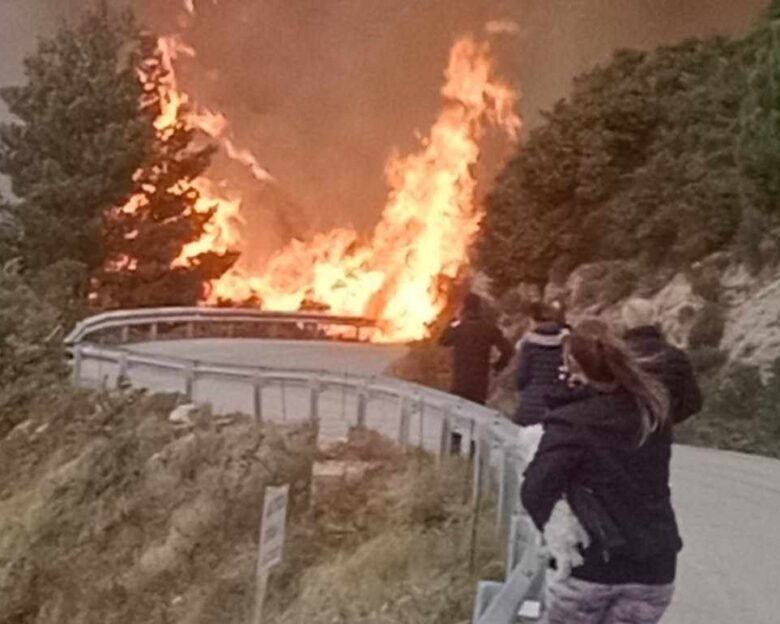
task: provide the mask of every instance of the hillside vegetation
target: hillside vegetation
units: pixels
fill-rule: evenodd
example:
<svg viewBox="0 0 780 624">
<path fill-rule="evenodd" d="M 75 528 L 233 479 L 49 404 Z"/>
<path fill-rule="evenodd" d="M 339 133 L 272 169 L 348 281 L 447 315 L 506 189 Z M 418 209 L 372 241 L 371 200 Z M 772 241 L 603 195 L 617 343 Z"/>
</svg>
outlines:
<svg viewBox="0 0 780 624">
<path fill-rule="evenodd" d="M 556 104 L 503 170 L 488 198 L 478 261 L 499 293 L 521 282 L 543 285 L 585 262 L 631 258 L 656 271 L 660 266 L 685 267 L 719 250 L 735 250 L 754 266 L 766 260 L 760 253 L 777 249 L 780 196 L 780 2 L 774 1 L 750 34 L 741 40 L 695 39 L 649 51 L 619 51 L 610 62 L 576 78 L 570 96 Z"/>
</svg>

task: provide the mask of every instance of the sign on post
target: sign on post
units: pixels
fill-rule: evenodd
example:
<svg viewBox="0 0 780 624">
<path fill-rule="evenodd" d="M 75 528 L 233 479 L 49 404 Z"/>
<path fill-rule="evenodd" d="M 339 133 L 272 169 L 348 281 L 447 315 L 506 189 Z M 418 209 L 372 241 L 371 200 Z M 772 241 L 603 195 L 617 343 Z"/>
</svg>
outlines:
<svg viewBox="0 0 780 624">
<path fill-rule="evenodd" d="M 258 569 L 267 571 L 271 567 L 281 561 L 284 542 L 289 486 L 285 485 L 280 487 L 269 487 L 265 490 L 258 565 Z"/>
<path fill-rule="evenodd" d="M 257 566 L 257 579 L 256 596 L 252 624 L 261 624 L 263 608 L 269 570 L 273 566 L 281 562 L 285 535 L 288 502 L 289 486 L 285 485 L 278 487 L 266 487 L 264 495 L 264 502 L 260 533 L 260 539 Z"/>
</svg>

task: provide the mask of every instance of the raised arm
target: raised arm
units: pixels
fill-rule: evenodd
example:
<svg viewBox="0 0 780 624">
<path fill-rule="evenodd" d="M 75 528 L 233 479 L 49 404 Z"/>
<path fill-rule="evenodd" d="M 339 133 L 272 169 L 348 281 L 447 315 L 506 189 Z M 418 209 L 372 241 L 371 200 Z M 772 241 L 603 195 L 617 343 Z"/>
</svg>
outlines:
<svg viewBox="0 0 780 624">
<path fill-rule="evenodd" d="M 532 367 L 531 362 L 531 352 L 528 343 L 524 341 L 520 346 L 517 375 L 517 389 L 522 391 L 531 382 L 531 371 Z"/>
<path fill-rule="evenodd" d="M 701 410 L 703 406 L 703 401 L 702 394 L 690 361 L 684 352 L 678 351 L 674 366 L 677 378 L 676 381 L 678 396 L 676 402 L 672 407 L 673 411 L 672 416 L 674 423 L 678 424 L 683 422 Z"/>
<path fill-rule="evenodd" d="M 492 345 L 500 351 L 500 356 L 494 365 L 494 369 L 497 373 L 506 368 L 514 353 L 514 349 L 501 330 L 496 326 L 494 326 Z"/>
</svg>

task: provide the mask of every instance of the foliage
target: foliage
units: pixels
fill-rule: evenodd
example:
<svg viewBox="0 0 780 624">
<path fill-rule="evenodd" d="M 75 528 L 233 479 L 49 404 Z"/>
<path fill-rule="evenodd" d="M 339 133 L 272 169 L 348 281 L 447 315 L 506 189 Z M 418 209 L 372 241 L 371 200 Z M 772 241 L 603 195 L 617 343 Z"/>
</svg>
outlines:
<svg viewBox="0 0 780 624">
<path fill-rule="evenodd" d="M 700 376 L 718 371 L 728 361 L 728 354 L 724 351 L 714 347 L 699 347 L 690 351 L 689 356 L 695 371 Z"/>
<path fill-rule="evenodd" d="M 180 108 L 175 119 L 157 134 L 151 145 L 149 157 L 135 175 L 134 193 L 130 206 L 106 211 L 103 218 L 104 243 L 108 251 L 106 263 L 95 277 L 97 299 L 101 307 L 127 307 L 195 304 L 203 296 L 205 284 L 221 275 L 237 260 L 237 254 L 206 250 L 185 262 L 177 262 L 184 246 L 199 239 L 214 216 L 215 208 L 202 209 L 198 204 L 201 195 L 191 183 L 209 167 L 213 146 L 198 144 L 196 131 L 186 120 L 187 108 Z M 161 111 L 163 86 L 170 82 L 167 67 L 153 41 L 146 41 L 141 68 L 145 89 L 144 108 L 156 118 Z"/>
<path fill-rule="evenodd" d="M 689 345 L 692 349 L 696 349 L 704 347 L 718 347 L 722 339 L 725 328 L 726 319 L 722 307 L 712 302 L 707 302 L 699 314 L 689 333 Z"/>
<path fill-rule="evenodd" d="M 6 205 L 0 196 L 0 267 L 19 256 L 23 237 L 23 230 L 18 218 L 10 206 Z"/>
<path fill-rule="evenodd" d="M 101 233 L 101 215 L 103 211 L 125 200 L 132 188 L 132 175 L 143 158 L 152 131 L 147 115 L 137 108 L 142 89 L 136 77 L 138 30 L 129 14 L 115 15 L 103 7 L 86 13 L 82 21 L 74 27 L 63 25 L 53 38 L 41 42 L 36 53 L 25 60 L 26 85 L 1 89 L 0 94 L 17 121 L 0 125 L 0 171 L 10 176 L 14 193 L 23 203 L 18 213 L 25 231 L 23 253 L 27 267 L 33 271 L 67 257 L 93 268 L 102 264 Z"/>
<path fill-rule="evenodd" d="M 14 212 L 23 235 L 14 248 L 31 275 L 65 260 L 83 265 L 81 293 L 85 300 L 92 290 L 95 304 L 102 307 L 193 304 L 201 298 L 206 283 L 222 274 L 237 259 L 235 254 L 202 253 L 187 263 L 174 264 L 184 246 L 200 238 L 215 212 L 194 207 L 200 196 L 191 184 L 209 165 L 213 147 L 198 143 L 195 130 L 188 125 L 184 108 L 164 133 L 154 126 L 163 108 L 161 90 L 170 78 L 155 37 L 138 29 L 131 13 L 114 14 L 103 2 L 97 10 L 87 12 L 76 26 L 63 25 L 53 39 L 41 42 L 38 52 L 25 61 L 27 84 L 0 92 L 17 120 L 0 127 L 0 171 L 10 175 L 14 192 L 23 202 Z M 9 236 L 8 227 L 1 227 L 0 242 Z M 132 208 L 121 209 L 132 199 Z"/>
<path fill-rule="evenodd" d="M 780 458 L 780 358 L 773 365 L 766 380 L 762 380 L 757 368 L 738 363 L 718 375 L 712 373 L 701 377 L 705 399 L 704 410 L 679 427 L 676 436 L 678 442 L 766 455 Z"/>
<path fill-rule="evenodd" d="M 651 267 L 684 267 L 718 250 L 728 249 L 738 243 L 755 265 L 761 241 L 776 220 L 780 190 L 780 64 L 780 20 L 770 11 L 746 38 L 734 42 L 721 38 L 687 41 L 648 52 L 620 51 L 610 62 L 575 79 L 571 96 L 557 103 L 505 167 L 489 195 L 478 254 L 480 263 L 499 293 L 519 282 L 547 283 L 555 266 L 575 267 L 589 261 L 634 258 Z"/>
<path fill-rule="evenodd" d="M 66 373 L 62 349 L 62 319 L 58 309 L 40 297 L 15 272 L 0 269 L 0 436 L 18 421 L 20 407 L 40 393 L 42 389 L 61 380 Z"/>
<path fill-rule="evenodd" d="M 475 580 L 501 577 L 503 566 L 496 556 L 501 551 L 492 525 L 495 509 L 486 504 L 478 518 L 475 571 L 468 570 L 472 509 L 468 500 L 471 474 L 468 463 L 459 458 L 448 459 L 444 466 L 436 466 L 430 457 L 395 450 L 395 458 L 383 454 L 364 478 L 340 486 L 325 500 L 315 501 L 309 516 L 295 519 L 287 559 L 273 575 L 269 604 L 269 621 L 278 623 L 375 622 L 459 622 L 467 620 L 471 612 Z"/>
</svg>

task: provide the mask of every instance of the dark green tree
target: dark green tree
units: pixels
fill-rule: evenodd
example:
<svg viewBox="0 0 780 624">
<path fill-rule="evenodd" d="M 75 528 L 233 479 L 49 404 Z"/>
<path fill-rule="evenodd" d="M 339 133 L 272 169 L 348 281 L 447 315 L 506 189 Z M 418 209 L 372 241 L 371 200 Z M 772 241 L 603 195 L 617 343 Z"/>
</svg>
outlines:
<svg viewBox="0 0 780 624">
<path fill-rule="evenodd" d="M 2 90 L 2 95 L 17 120 L 0 127 L 0 171 L 10 175 L 14 193 L 22 202 L 12 210 L 23 235 L 19 252 L 30 275 L 46 274 L 30 280 L 44 285 L 61 275 L 81 276 L 81 286 L 69 279 L 68 315 L 75 309 L 72 299 L 89 295 L 97 307 L 193 304 L 202 297 L 206 283 L 222 274 L 237 259 L 234 253 L 203 252 L 184 263 L 175 263 L 185 245 L 199 239 L 213 215 L 213 210 L 194 210 L 200 196 L 191 183 L 209 166 L 212 150 L 186 122 L 186 110 L 180 110 L 165 129 L 157 129 L 169 67 L 163 60 L 155 37 L 139 28 L 130 13 L 112 13 L 103 1 L 75 26 L 63 25 L 53 39 L 40 42 L 38 52 L 25 61 L 27 84 Z"/>
<path fill-rule="evenodd" d="M 25 60 L 26 85 L 2 89 L 0 94 L 16 120 L 0 125 L 0 171 L 11 177 L 13 192 L 23 202 L 16 211 L 25 231 L 23 254 L 26 267 L 32 271 L 66 258 L 80 262 L 90 270 L 102 265 L 101 218 L 103 211 L 125 201 L 132 189 L 132 174 L 143 160 L 153 135 L 148 116 L 137 106 L 143 90 L 135 74 L 139 58 L 139 32 L 130 13 L 115 14 L 102 5 L 96 10 L 88 11 L 76 26 L 63 25 L 53 38 L 40 42 L 37 52 Z"/>
<path fill-rule="evenodd" d="M 740 115 L 746 91 L 747 75 L 741 63 L 746 43 L 716 39 L 690 40 L 650 52 L 619 51 L 610 63 L 575 79 L 571 96 L 557 103 L 509 162 L 489 194 L 478 261 L 500 291 L 520 281 L 545 284 L 552 268 L 570 268 L 589 261 L 633 258 L 651 265 L 683 266 L 735 243 L 747 208 L 765 204 L 767 193 L 756 176 L 747 173 L 739 151 Z"/>
</svg>

